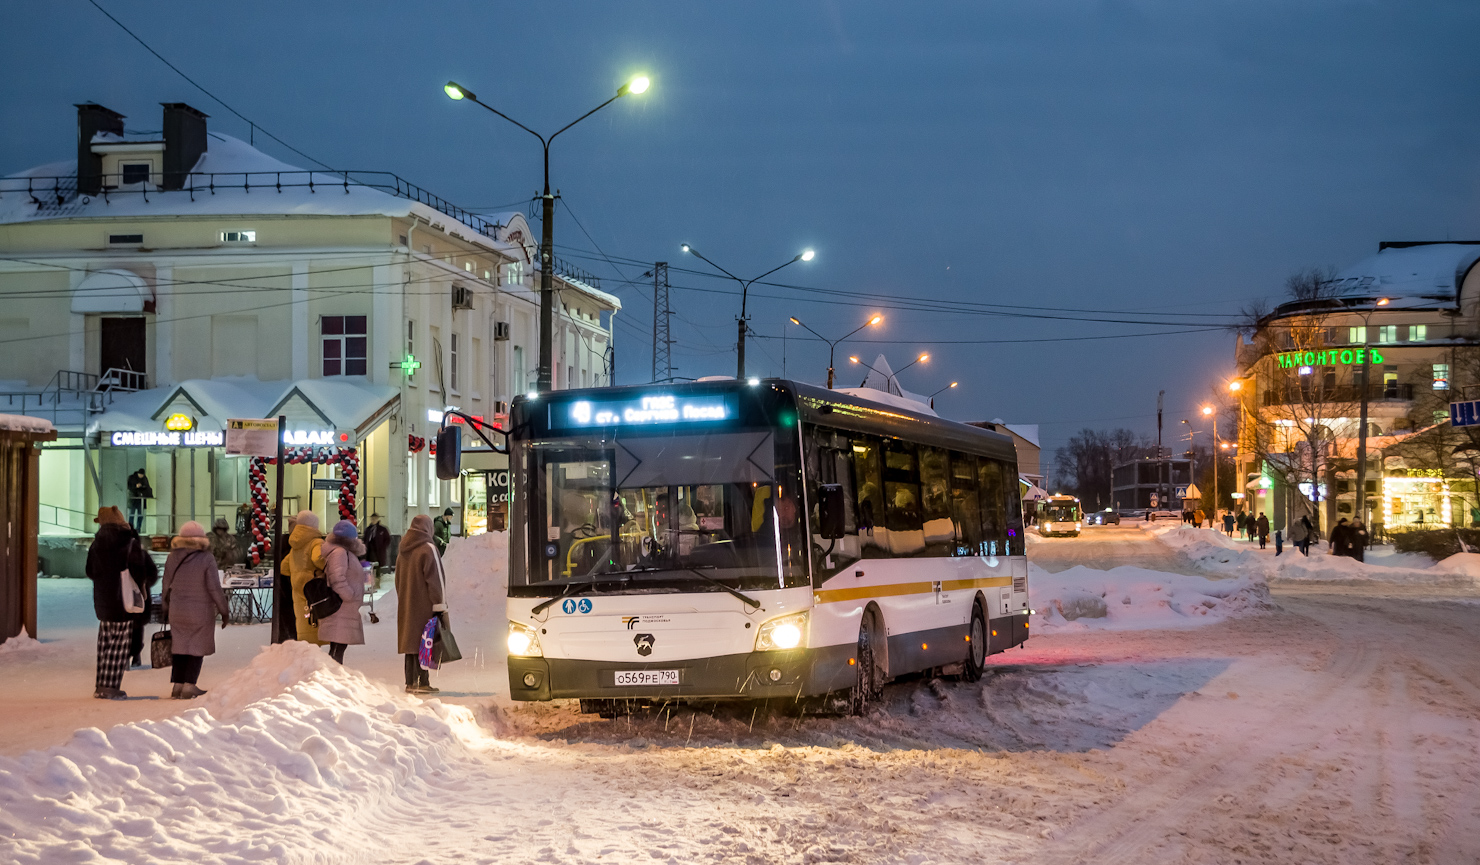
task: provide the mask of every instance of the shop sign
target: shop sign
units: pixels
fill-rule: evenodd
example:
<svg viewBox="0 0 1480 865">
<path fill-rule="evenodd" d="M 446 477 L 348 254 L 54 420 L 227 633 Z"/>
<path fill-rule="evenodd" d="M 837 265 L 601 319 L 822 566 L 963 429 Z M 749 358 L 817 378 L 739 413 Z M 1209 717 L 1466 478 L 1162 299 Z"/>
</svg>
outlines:
<svg viewBox="0 0 1480 865">
<path fill-rule="evenodd" d="M 226 435 L 226 454 L 231 455 L 266 457 L 276 457 L 278 450 L 277 440 L 278 424 L 277 419 L 228 419 Z"/>
<path fill-rule="evenodd" d="M 507 505 L 509 501 L 509 469 L 500 469 L 492 471 L 487 474 L 487 502 L 489 506 L 500 505 Z"/>
<path fill-rule="evenodd" d="M 164 424 L 166 430 L 176 432 L 183 432 L 193 430 L 196 423 L 194 417 L 180 413 L 169 415 Z"/>
<path fill-rule="evenodd" d="M 1330 349 L 1318 351 L 1290 352 L 1275 355 L 1280 368 L 1292 368 L 1306 366 L 1360 365 L 1365 362 L 1375 364 L 1383 363 L 1385 359 L 1377 349 L 1358 348 L 1354 349 Z"/>
<path fill-rule="evenodd" d="M 579 400 L 565 404 L 555 403 L 550 406 L 550 426 L 559 428 L 705 422 L 731 420 L 737 413 L 737 401 L 733 394 L 680 397 L 674 395 L 656 394 L 628 400 Z"/>
<path fill-rule="evenodd" d="M 196 430 L 182 432 L 164 431 L 130 431 L 113 431 L 109 437 L 109 442 L 112 446 L 163 447 L 179 446 L 190 447 L 212 447 L 221 446 L 224 442 L 224 433 L 218 431 Z"/>
</svg>

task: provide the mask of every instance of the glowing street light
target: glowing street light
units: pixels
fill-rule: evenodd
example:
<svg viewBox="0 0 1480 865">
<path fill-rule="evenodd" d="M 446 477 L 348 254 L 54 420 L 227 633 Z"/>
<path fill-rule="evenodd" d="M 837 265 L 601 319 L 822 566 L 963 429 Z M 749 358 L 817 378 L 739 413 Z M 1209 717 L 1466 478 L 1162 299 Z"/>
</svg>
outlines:
<svg viewBox="0 0 1480 865">
<path fill-rule="evenodd" d="M 829 345 L 829 363 L 827 377 L 827 389 L 833 389 L 834 383 L 834 353 L 836 345 L 867 327 L 879 325 L 883 320 L 883 316 L 875 314 L 863 324 L 836 340 L 829 340 L 793 315 L 789 320 L 793 323 L 804 328 Z"/>
<path fill-rule="evenodd" d="M 749 286 L 755 282 L 799 261 L 809 262 L 815 258 L 815 252 L 810 249 L 805 250 L 784 263 L 748 280 L 739 277 L 714 262 L 687 243 L 681 243 L 681 251 L 694 256 L 714 268 L 727 277 L 741 284 L 742 288 L 742 305 L 738 321 L 737 360 L 737 379 L 745 379 L 745 338 L 748 327 L 747 304 Z"/>
</svg>

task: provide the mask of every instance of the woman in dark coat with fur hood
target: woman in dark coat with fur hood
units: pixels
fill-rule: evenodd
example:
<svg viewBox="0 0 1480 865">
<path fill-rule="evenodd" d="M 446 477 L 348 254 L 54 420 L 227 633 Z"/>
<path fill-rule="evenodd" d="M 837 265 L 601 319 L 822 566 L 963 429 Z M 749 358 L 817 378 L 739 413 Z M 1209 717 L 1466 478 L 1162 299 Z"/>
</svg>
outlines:
<svg viewBox="0 0 1480 865">
<path fill-rule="evenodd" d="M 133 632 L 140 616 L 147 616 L 149 590 L 157 578 L 157 569 L 140 542 L 138 534 L 127 522 L 116 506 L 100 508 L 95 521 L 100 525 L 87 556 L 85 573 L 92 581 L 95 614 L 99 621 L 95 697 L 101 699 L 125 699 L 128 695 L 120 689 L 122 675 L 128 666 Z M 145 605 L 144 613 L 129 613 L 125 606 L 121 574 L 126 568 Z"/>
<path fill-rule="evenodd" d="M 446 610 L 440 556 L 435 547 L 432 520 L 423 514 L 414 517 L 409 528 L 402 537 L 398 552 L 395 579 L 398 602 L 398 651 L 405 656 L 406 689 L 408 693 L 433 693 L 438 690 L 430 685 L 427 671 L 420 668 L 418 657 L 424 628 L 435 613 Z"/>
</svg>

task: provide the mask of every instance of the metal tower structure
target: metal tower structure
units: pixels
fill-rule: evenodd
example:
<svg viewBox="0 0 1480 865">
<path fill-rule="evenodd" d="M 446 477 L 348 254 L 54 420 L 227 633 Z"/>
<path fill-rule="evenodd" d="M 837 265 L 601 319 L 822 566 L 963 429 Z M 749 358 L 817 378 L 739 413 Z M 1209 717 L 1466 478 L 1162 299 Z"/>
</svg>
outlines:
<svg viewBox="0 0 1480 865">
<path fill-rule="evenodd" d="M 654 310 L 652 356 L 652 382 L 667 382 L 673 379 L 673 368 L 671 356 L 670 318 L 672 314 L 669 297 L 668 262 L 657 262 L 652 272 L 654 279 Z"/>
</svg>

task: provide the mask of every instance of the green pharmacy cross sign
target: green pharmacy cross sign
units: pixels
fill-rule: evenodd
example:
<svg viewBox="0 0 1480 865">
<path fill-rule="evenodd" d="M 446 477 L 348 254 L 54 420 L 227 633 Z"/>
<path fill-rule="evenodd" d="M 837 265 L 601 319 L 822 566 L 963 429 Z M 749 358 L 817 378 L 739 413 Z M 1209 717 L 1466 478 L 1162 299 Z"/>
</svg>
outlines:
<svg viewBox="0 0 1480 865">
<path fill-rule="evenodd" d="M 1376 364 L 1383 363 L 1384 358 L 1376 349 L 1358 348 L 1354 349 L 1332 349 L 1317 351 L 1293 352 L 1281 353 L 1276 356 L 1280 368 L 1291 368 L 1303 366 L 1320 366 L 1361 364 L 1365 362 Z"/>
<path fill-rule="evenodd" d="M 390 365 L 391 369 L 400 369 L 405 375 L 410 376 L 423 365 L 412 354 L 408 353 L 403 359 Z"/>
</svg>

